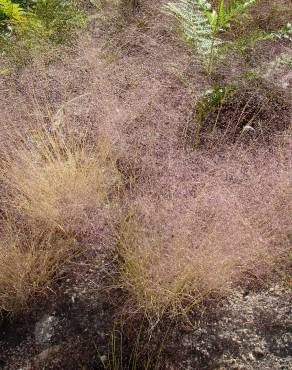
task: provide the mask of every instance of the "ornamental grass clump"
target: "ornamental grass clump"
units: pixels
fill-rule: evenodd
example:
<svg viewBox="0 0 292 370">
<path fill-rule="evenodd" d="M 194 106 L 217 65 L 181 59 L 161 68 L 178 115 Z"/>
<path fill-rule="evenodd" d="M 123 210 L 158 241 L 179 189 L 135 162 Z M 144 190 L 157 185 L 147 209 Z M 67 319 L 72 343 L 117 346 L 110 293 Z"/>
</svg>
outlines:
<svg viewBox="0 0 292 370">
<path fill-rule="evenodd" d="M 4 158 L 1 162 L 1 178 L 5 191 L 3 202 L 5 210 L 15 218 L 24 220 L 24 222 L 36 222 L 51 228 L 56 228 L 63 231 L 76 233 L 80 225 L 85 223 L 89 216 L 91 211 L 105 207 L 109 204 L 109 196 L 118 185 L 120 179 L 118 171 L 115 165 L 115 156 L 108 140 L 102 139 L 95 145 L 90 144 L 82 134 L 78 137 L 69 130 L 63 129 L 52 131 L 45 128 L 31 132 L 25 140 L 19 138 L 19 142 L 8 146 Z"/>
<path fill-rule="evenodd" d="M 279 154 L 273 154 L 270 159 L 258 153 L 256 157 L 240 150 L 230 158 L 216 164 L 211 162 L 205 167 L 204 172 L 196 174 L 197 190 L 188 194 L 187 189 L 177 189 L 175 197 L 168 196 L 165 188 L 163 197 L 156 189 L 156 194 L 144 195 L 136 199 L 134 209 L 121 219 L 118 231 L 118 241 L 122 287 L 128 291 L 130 296 L 129 313 L 142 311 L 152 321 L 165 315 L 175 316 L 189 313 L 213 299 L 217 300 L 245 286 L 259 286 L 274 278 L 287 263 L 290 246 L 289 236 L 291 232 L 289 217 L 291 210 L 291 178 L 285 150 L 280 149 Z"/>
</svg>

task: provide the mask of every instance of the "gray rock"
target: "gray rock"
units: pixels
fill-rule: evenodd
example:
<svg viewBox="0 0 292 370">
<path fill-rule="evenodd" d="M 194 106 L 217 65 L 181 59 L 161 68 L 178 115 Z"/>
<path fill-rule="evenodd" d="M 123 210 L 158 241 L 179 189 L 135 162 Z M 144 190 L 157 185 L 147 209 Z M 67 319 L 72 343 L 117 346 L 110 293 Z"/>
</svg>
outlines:
<svg viewBox="0 0 292 370">
<path fill-rule="evenodd" d="M 36 343 L 44 345 L 45 344 L 50 344 L 51 341 L 55 333 L 55 331 L 59 321 L 57 317 L 50 315 L 45 315 L 41 320 L 36 323 L 34 332 L 35 338 Z"/>
<path fill-rule="evenodd" d="M 107 362 L 107 356 L 106 355 L 102 355 L 101 354 L 100 359 L 103 364 Z"/>
</svg>

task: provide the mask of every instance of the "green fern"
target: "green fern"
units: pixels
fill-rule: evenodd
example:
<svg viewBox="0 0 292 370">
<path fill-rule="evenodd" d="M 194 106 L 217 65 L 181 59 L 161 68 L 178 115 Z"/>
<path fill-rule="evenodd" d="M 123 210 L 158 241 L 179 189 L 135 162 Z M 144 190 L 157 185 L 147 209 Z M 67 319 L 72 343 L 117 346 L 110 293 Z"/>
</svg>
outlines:
<svg viewBox="0 0 292 370">
<path fill-rule="evenodd" d="M 226 43 L 219 38 L 219 33 L 229 28 L 231 23 L 243 15 L 247 11 L 248 7 L 256 3 L 256 0 L 234 0 L 225 5 L 225 0 L 219 0 L 217 10 L 213 8 L 211 4 L 206 0 L 181 0 L 176 3 L 168 3 L 166 7 L 167 11 L 174 15 L 179 20 L 181 30 L 184 38 L 197 52 L 203 64 L 211 74 L 215 61 L 224 56 L 224 47 Z"/>
<path fill-rule="evenodd" d="M 7 19 L 17 23 L 21 22 L 25 14 L 23 9 L 20 5 L 9 0 L 0 0 L 0 14 L 2 13 Z"/>
<path fill-rule="evenodd" d="M 241 17 L 244 16 L 248 8 L 256 3 L 257 0 L 236 0 L 228 1 L 230 2 L 226 5 L 225 6 L 224 0 L 220 0 L 219 2 L 217 18 L 218 25 L 223 29 L 226 29 L 230 27 L 231 23 L 237 20 Z"/>
<path fill-rule="evenodd" d="M 179 20 L 183 37 L 190 46 L 196 49 L 203 64 L 207 67 L 210 54 L 212 47 L 215 54 L 216 53 L 221 42 L 218 38 L 213 38 L 213 22 L 212 18 L 214 14 L 210 3 L 205 0 L 183 0 L 178 3 L 169 3 L 166 7 L 167 11 L 173 14 Z"/>
<path fill-rule="evenodd" d="M 250 31 L 243 35 L 238 37 L 234 42 L 228 45 L 230 50 L 237 53 L 239 52 L 241 53 L 245 52 L 245 50 L 249 48 L 253 48 L 257 42 L 260 42 L 268 40 L 279 39 L 285 39 L 292 43 L 292 26 L 289 22 L 288 24 L 275 31 L 271 31 L 269 32 L 258 29 Z"/>
</svg>

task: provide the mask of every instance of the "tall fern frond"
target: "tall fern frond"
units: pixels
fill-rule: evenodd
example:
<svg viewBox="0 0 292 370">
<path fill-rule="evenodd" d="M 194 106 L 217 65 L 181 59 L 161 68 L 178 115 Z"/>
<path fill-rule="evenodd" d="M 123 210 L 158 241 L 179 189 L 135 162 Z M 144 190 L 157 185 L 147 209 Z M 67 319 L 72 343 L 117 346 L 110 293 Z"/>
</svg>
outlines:
<svg viewBox="0 0 292 370">
<path fill-rule="evenodd" d="M 233 0 L 229 1 L 228 5 L 224 6 L 224 0 L 220 0 L 222 1 L 219 1 L 219 7 L 221 6 L 222 11 L 220 13 L 218 10 L 218 23 L 221 28 L 225 29 L 230 27 L 230 23 L 235 20 L 239 17 L 245 14 L 248 8 L 256 3 L 257 0 Z"/>
<path fill-rule="evenodd" d="M 20 5 L 9 0 L 0 0 L 0 14 L 2 13 L 5 17 L 17 23 L 21 22 L 22 19 L 24 15 L 24 11 Z"/>
<path fill-rule="evenodd" d="M 196 51 L 207 70 L 211 73 L 214 63 L 223 57 L 226 49 L 227 42 L 219 38 L 219 34 L 230 27 L 231 22 L 235 21 L 241 16 L 245 14 L 247 10 L 251 5 L 255 4 L 257 0 L 231 0 L 226 4 L 224 0 L 219 0 L 215 10 L 209 1 L 205 0 L 181 0 L 175 3 L 168 3 L 166 6 L 167 11 L 174 15 L 178 19 L 180 24 L 180 28 L 184 38 Z"/>
<path fill-rule="evenodd" d="M 210 3 L 206 0 L 182 0 L 177 3 L 168 3 L 166 6 L 166 10 L 175 16 L 179 21 L 182 34 L 187 43 L 194 47 L 198 53 L 200 58 L 205 65 L 207 65 L 212 48 L 215 55 L 217 54 L 218 48 L 221 42 L 219 38 L 214 38 L 214 17 L 215 13 Z"/>
</svg>

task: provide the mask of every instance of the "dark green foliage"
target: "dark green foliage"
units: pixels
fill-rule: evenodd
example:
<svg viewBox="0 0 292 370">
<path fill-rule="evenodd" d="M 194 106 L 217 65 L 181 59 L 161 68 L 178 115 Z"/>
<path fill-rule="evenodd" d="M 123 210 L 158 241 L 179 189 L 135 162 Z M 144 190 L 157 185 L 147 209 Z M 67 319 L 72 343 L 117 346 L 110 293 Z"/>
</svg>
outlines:
<svg viewBox="0 0 292 370">
<path fill-rule="evenodd" d="M 201 141 L 201 135 L 205 121 L 209 114 L 221 110 L 227 99 L 228 99 L 236 92 L 236 87 L 232 85 L 223 87 L 215 86 L 210 90 L 207 90 L 204 95 L 197 103 L 195 109 L 196 121 L 196 125 L 194 135 L 194 145 L 195 147 L 199 145 Z M 215 125 L 214 123 L 213 132 L 215 129 Z"/>
<path fill-rule="evenodd" d="M 0 51 L 13 60 L 13 64 L 27 62 L 40 53 L 50 50 L 53 44 L 59 44 L 71 41 L 75 29 L 84 25 L 86 20 L 85 13 L 78 9 L 78 0 L 72 0 L 63 1 L 55 0 L 28 0 L 15 2 L 10 0 L 0 0 L 0 11 L 2 8 L 2 20 L 0 17 Z"/>
<path fill-rule="evenodd" d="M 77 9 L 75 1 L 43 0 L 37 0 L 33 8 L 33 13 L 36 18 L 41 21 L 45 30 L 45 34 L 52 40 L 56 42 L 61 42 L 65 40 L 68 36 L 72 29 L 76 27 L 81 26 L 84 21 L 84 17 L 82 13 Z"/>
<path fill-rule="evenodd" d="M 192 134 L 192 143 L 195 148 L 203 144 L 210 143 L 235 142 L 238 140 L 249 142 L 250 139 L 267 143 L 273 133 L 285 130 L 289 127 L 290 118 L 288 112 L 289 103 L 284 91 L 280 88 L 272 84 L 268 84 L 264 79 L 255 77 L 253 78 L 247 78 L 230 85 L 221 88 L 217 86 L 207 91 L 196 104 L 195 109 L 195 122 Z"/>
<path fill-rule="evenodd" d="M 32 0 L 14 0 L 14 4 L 15 3 L 19 4 L 22 8 L 28 7 L 30 5 L 34 3 L 34 1 Z"/>
</svg>

